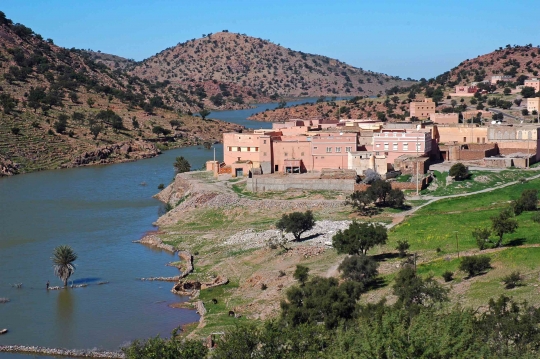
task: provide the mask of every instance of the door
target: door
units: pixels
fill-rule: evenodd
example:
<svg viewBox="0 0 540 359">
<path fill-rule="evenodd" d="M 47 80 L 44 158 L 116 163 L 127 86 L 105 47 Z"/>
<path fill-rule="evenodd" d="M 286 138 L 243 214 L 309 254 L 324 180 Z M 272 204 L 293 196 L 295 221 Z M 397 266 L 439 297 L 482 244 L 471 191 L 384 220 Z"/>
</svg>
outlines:
<svg viewBox="0 0 540 359">
<path fill-rule="evenodd" d="M 235 171 L 235 176 L 238 177 L 243 177 L 243 169 L 241 168 L 236 168 Z"/>
</svg>

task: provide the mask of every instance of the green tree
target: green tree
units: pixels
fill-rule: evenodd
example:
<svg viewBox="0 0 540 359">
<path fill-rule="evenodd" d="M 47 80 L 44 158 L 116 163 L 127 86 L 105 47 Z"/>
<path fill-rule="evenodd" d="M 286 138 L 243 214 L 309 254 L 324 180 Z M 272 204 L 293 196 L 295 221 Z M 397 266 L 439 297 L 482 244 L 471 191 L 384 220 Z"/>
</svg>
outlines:
<svg viewBox="0 0 540 359">
<path fill-rule="evenodd" d="M 522 109 L 522 111 L 521 111 L 523 116 L 525 116 L 529 115 L 529 113 L 528 109 Z"/>
<path fill-rule="evenodd" d="M 16 136 L 20 134 L 20 128 L 18 127 L 13 127 L 11 128 L 11 132 L 13 135 L 17 135 Z"/>
<path fill-rule="evenodd" d="M 517 220 L 513 218 L 513 210 L 509 209 L 502 210 L 498 215 L 491 217 L 492 225 L 492 229 L 494 233 L 498 236 L 498 240 L 495 244 L 495 247 L 500 247 L 502 243 L 504 234 L 510 233 L 514 233 L 517 228 L 518 228 L 518 224 Z"/>
<path fill-rule="evenodd" d="M 407 251 L 409 250 L 410 246 L 410 244 L 405 240 L 398 240 L 396 248 L 396 250 L 398 250 L 400 259 L 401 258 L 403 258 L 407 256 Z"/>
<path fill-rule="evenodd" d="M 93 136 L 93 139 L 96 140 L 99 135 L 102 131 L 103 130 L 103 126 L 101 124 L 95 123 L 91 125 L 90 126 L 90 131 Z"/>
<path fill-rule="evenodd" d="M 70 100 L 74 103 L 77 103 L 79 98 L 78 97 L 77 93 L 75 92 L 71 92 L 69 95 Z"/>
<path fill-rule="evenodd" d="M 55 248 L 53 252 L 52 262 L 53 262 L 54 273 L 59 279 L 63 281 L 64 287 L 67 287 L 67 283 L 69 278 L 73 273 L 75 271 L 75 267 L 74 263 L 77 258 L 77 255 L 70 246 L 62 245 Z"/>
<path fill-rule="evenodd" d="M 167 359 L 203 359 L 207 358 L 208 350 L 200 340 L 191 340 L 187 339 L 179 340 L 174 338 L 168 339 L 164 339 L 159 337 L 159 336 L 142 341 L 136 340 L 126 347 L 122 348 L 122 352 L 124 353 L 126 359 L 148 359 L 152 358 Z"/>
<path fill-rule="evenodd" d="M 299 265 L 297 265 L 295 271 L 293 275 L 293 278 L 297 280 L 302 284 L 300 285 L 304 285 L 308 278 L 309 272 L 309 268 L 305 266 Z"/>
<path fill-rule="evenodd" d="M 368 214 L 368 210 L 369 206 L 373 203 L 375 199 L 373 197 L 368 191 L 355 191 L 347 197 L 346 204 L 350 205 L 356 210 L 362 214 Z"/>
<path fill-rule="evenodd" d="M 535 97 L 535 88 L 527 86 L 524 86 L 521 91 L 521 96 L 522 94 L 523 98 L 530 98 Z"/>
<path fill-rule="evenodd" d="M 338 231 L 332 238 L 333 247 L 337 250 L 338 253 L 344 253 L 352 255 L 366 254 L 369 249 L 377 245 L 381 245 L 386 243 L 388 238 L 387 229 L 383 225 L 370 223 L 370 224 L 353 221 L 347 229 Z"/>
<path fill-rule="evenodd" d="M 16 105 L 17 107 L 18 100 L 12 97 L 10 94 L 6 93 L 1 93 L 0 96 L 0 105 L 1 105 L 3 109 L 3 113 L 8 114 L 15 109 Z"/>
<path fill-rule="evenodd" d="M 162 126 L 157 125 L 152 128 L 152 132 L 158 136 L 163 135 L 165 136 L 171 133 L 171 131 L 162 127 Z"/>
<path fill-rule="evenodd" d="M 379 265 L 374 259 L 363 254 L 361 255 L 353 255 L 345 258 L 341 263 L 337 269 L 341 272 L 344 279 L 349 279 L 361 283 L 365 285 L 369 284 L 379 274 L 377 269 Z"/>
<path fill-rule="evenodd" d="M 199 114 L 203 120 L 206 120 L 206 117 L 210 115 L 212 113 L 208 110 L 203 108 L 199 113 Z"/>
<path fill-rule="evenodd" d="M 393 287 L 393 292 L 398 298 L 396 305 L 405 308 L 414 312 L 420 310 L 415 306 L 421 306 L 430 307 L 434 305 L 448 300 L 448 290 L 442 287 L 431 277 L 424 279 L 417 275 L 416 271 L 410 266 L 405 266 L 399 271 L 395 277 L 395 283 Z"/>
<path fill-rule="evenodd" d="M 468 171 L 466 167 L 461 163 L 457 163 L 453 165 L 452 166 L 449 171 L 449 175 L 453 177 L 457 180 L 461 180 L 466 179 L 468 175 Z"/>
<path fill-rule="evenodd" d="M 280 220 L 276 224 L 276 228 L 281 231 L 288 233 L 292 233 L 296 241 L 300 240 L 303 233 L 313 228 L 315 224 L 315 220 L 312 211 L 309 210 L 303 213 L 301 212 L 295 212 L 288 214 L 283 214 Z"/>
<path fill-rule="evenodd" d="M 537 211 L 538 195 L 538 190 L 534 189 L 525 189 L 522 193 L 519 199 L 513 202 L 513 206 L 514 214 L 517 215 L 521 214 L 524 211 Z"/>
<path fill-rule="evenodd" d="M 459 269 L 463 271 L 468 273 L 469 277 L 473 277 L 483 273 L 491 267 L 490 263 L 491 259 L 489 256 L 484 255 L 480 256 L 466 256 L 462 258 L 459 267 Z"/>
<path fill-rule="evenodd" d="M 85 117 L 84 113 L 78 112 L 74 112 L 72 115 L 72 120 L 77 123 L 81 124 L 84 123 L 85 119 Z"/>
<path fill-rule="evenodd" d="M 178 127 L 179 127 L 183 124 L 180 120 L 174 119 L 169 121 L 170 124 L 172 129 L 178 129 Z"/>
<path fill-rule="evenodd" d="M 367 191 L 371 197 L 376 199 L 377 201 L 382 202 L 383 205 L 386 205 L 386 201 L 388 195 L 392 189 L 390 183 L 386 181 L 381 179 L 376 179 L 378 180 L 373 181 L 371 185 L 367 190 Z"/>
<path fill-rule="evenodd" d="M 86 102 L 87 102 L 88 105 L 91 109 L 95 103 L 95 100 L 93 98 L 89 97 Z"/>
<path fill-rule="evenodd" d="M 509 87 L 505 87 L 503 91 L 504 95 L 510 95 L 511 93 L 511 89 Z"/>
<path fill-rule="evenodd" d="M 191 171 L 191 166 L 187 159 L 182 156 L 178 156 L 180 157 L 176 157 L 174 165 L 175 171 L 177 173 L 182 173 Z"/>
<path fill-rule="evenodd" d="M 394 208 L 399 208 L 403 207 L 405 200 L 405 196 L 402 190 L 398 189 L 391 189 L 388 194 L 386 203 L 391 207 Z"/>
<path fill-rule="evenodd" d="M 57 133 L 63 133 L 65 132 L 67 127 L 67 123 L 69 118 L 66 114 L 60 114 L 57 121 L 55 122 L 54 126 Z"/>
<path fill-rule="evenodd" d="M 488 228 L 482 228 L 478 227 L 473 230 L 472 233 L 473 238 L 475 238 L 477 245 L 480 250 L 484 250 L 486 247 L 487 242 L 491 234 L 491 230 Z"/>
</svg>

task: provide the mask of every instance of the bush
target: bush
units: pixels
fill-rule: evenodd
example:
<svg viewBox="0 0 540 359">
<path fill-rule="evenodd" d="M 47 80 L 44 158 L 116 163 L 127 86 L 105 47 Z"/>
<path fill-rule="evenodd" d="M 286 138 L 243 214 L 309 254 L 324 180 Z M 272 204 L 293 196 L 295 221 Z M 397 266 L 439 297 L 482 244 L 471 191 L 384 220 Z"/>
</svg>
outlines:
<svg viewBox="0 0 540 359">
<path fill-rule="evenodd" d="M 157 188 L 160 190 L 164 189 L 164 187 L 165 187 L 163 183 L 160 183 Z"/>
<path fill-rule="evenodd" d="M 460 181 L 458 180 L 466 179 L 468 176 L 468 171 L 466 167 L 461 163 L 456 163 L 450 168 L 449 175 L 453 177 L 457 180 Z"/>
<path fill-rule="evenodd" d="M 401 258 L 403 258 L 407 255 L 407 251 L 410 247 L 408 241 L 404 240 L 405 241 L 398 240 L 396 250 L 398 250 L 400 259 Z"/>
<path fill-rule="evenodd" d="M 200 340 L 191 340 L 187 339 L 177 340 L 173 338 L 169 339 L 165 339 L 158 337 L 157 337 L 142 341 L 136 340 L 127 347 L 122 348 L 122 350 L 125 355 L 126 359 L 153 358 L 198 358 L 202 359 L 207 357 L 208 350 Z"/>
<path fill-rule="evenodd" d="M 339 266 L 338 269 L 341 272 L 344 279 L 349 279 L 363 284 L 367 284 L 373 280 L 378 274 L 378 263 L 372 258 L 362 254 L 363 255 L 355 255 L 345 258 Z"/>
<path fill-rule="evenodd" d="M 492 258 L 485 256 L 469 256 L 463 257 L 460 263 L 459 268 L 461 270 L 468 273 L 469 277 L 473 277 L 479 275 L 483 273 L 487 270 L 491 268 L 490 262 Z"/>
<path fill-rule="evenodd" d="M 491 230 L 488 228 L 475 228 L 472 233 L 472 235 L 476 240 L 477 245 L 480 250 L 484 250 L 487 246 L 487 242 L 491 234 Z"/>
<path fill-rule="evenodd" d="M 540 212 L 537 212 L 533 214 L 531 218 L 535 223 L 540 223 Z"/>
<path fill-rule="evenodd" d="M 293 275 L 293 278 L 297 280 L 303 285 L 307 281 L 309 273 L 309 268 L 301 265 L 297 265 L 295 271 Z M 282 275 L 285 275 L 284 271 Z M 280 277 L 281 275 L 281 271 L 280 271 Z"/>
<path fill-rule="evenodd" d="M 450 271 L 445 271 L 442 275 L 443 278 L 445 282 L 449 282 L 453 280 L 453 277 L 454 273 Z"/>
<path fill-rule="evenodd" d="M 174 164 L 175 172 L 177 173 L 181 173 L 188 172 L 191 170 L 191 166 L 187 159 L 182 156 L 179 156 L 178 158 L 177 156 Z"/>
<path fill-rule="evenodd" d="M 11 133 L 15 135 L 19 135 L 20 133 L 20 128 L 16 127 L 12 127 L 11 129 Z"/>
<path fill-rule="evenodd" d="M 503 283 L 505 284 L 505 288 L 507 289 L 511 289 L 523 285 L 522 278 L 523 280 L 521 273 L 518 271 L 516 271 L 503 278 Z"/>
<path fill-rule="evenodd" d="M 269 287 L 264 283 L 262 283 L 261 286 L 261 290 L 263 290 L 263 291 L 267 289 Z"/>
</svg>

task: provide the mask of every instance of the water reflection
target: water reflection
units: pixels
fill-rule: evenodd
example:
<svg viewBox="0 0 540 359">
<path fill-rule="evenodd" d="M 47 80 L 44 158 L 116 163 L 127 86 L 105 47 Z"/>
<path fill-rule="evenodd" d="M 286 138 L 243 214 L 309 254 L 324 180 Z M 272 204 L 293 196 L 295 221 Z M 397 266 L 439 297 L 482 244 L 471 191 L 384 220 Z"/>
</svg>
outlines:
<svg viewBox="0 0 540 359">
<path fill-rule="evenodd" d="M 74 319 L 75 304 L 75 300 L 74 295 L 69 288 L 58 290 L 58 294 L 56 306 L 57 309 L 56 314 L 56 328 L 58 328 L 58 333 L 60 339 L 61 337 L 63 342 L 71 342 L 74 330 L 73 329 L 75 318 Z"/>
</svg>

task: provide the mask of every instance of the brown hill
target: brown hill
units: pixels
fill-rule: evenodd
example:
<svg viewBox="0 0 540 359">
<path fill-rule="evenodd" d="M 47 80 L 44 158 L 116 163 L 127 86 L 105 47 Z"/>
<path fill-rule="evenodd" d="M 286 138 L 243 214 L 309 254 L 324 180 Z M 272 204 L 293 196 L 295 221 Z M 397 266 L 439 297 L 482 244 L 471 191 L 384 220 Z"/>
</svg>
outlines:
<svg viewBox="0 0 540 359">
<path fill-rule="evenodd" d="M 103 163 L 123 161 L 156 155 L 158 148 L 178 147 L 185 145 L 221 141 L 221 131 L 231 130 L 239 126 L 177 114 L 173 109 L 178 94 L 168 88 L 166 83 L 153 83 L 132 77 L 120 71 L 112 71 L 106 66 L 95 62 L 83 51 L 55 46 L 51 40 L 45 41 L 41 36 L 22 24 L 14 24 L 0 11 L 0 118 L 0 175 L 43 169 L 75 166 L 99 162 Z"/>
<path fill-rule="evenodd" d="M 270 98 L 274 100 L 281 98 L 345 95 L 373 95 L 395 86 L 405 86 L 412 83 L 398 78 L 353 67 L 335 59 L 291 50 L 261 39 L 228 32 L 221 32 L 178 44 L 128 68 L 130 74 L 152 81 L 169 81 L 172 85 L 187 89 L 191 95 L 197 95 L 207 108 L 226 107 L 238 102 L 263 102 Z"/>
<path fill-rule="evenodd" d="M 531 45 L 523 46 L 513 46 L 507 45 L 505 48 L 501 47 L 493 52 L 479 56 L 474 59 L 467 59 L 451 70 L 441 75 L 444 79 L 446 84 L 453 86 L 456 85 L 462 85 L 486 80 L 490 80 L 492 75 L 509 75 L 515 80 L 521 76 L 525 76 L 529 78 L 538 76 L 540 69 L 540 49 Z"/>
<path fill-rule="evenodd" d="M 104 53 L 100 51 L 94 51 L 88 50 L 84 52 L 86 52 L 93 61 L 97 63 L 101 63 L 113 70 L 120 69 L 122 70 L 129 66 L 134 64 L 136 60 L 128 59 L 115 55 Z"/>
</svg>

